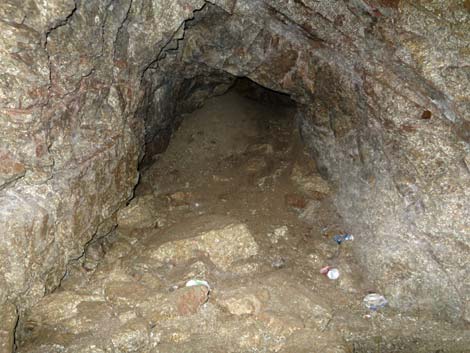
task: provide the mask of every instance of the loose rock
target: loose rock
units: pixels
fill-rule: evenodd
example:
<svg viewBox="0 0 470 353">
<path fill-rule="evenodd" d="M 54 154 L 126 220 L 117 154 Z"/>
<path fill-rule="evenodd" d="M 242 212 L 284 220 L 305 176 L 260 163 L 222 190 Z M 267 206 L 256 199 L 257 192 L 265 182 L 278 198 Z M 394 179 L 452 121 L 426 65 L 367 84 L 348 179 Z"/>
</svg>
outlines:
<svg viewBox="0 0 470 353">
<path fill-rule="evenodd" d="M 167 242 L 158 247 L 147 251 L 150 257 L 155 260 L 163 263 L 167 262 L 180 263 L 202 255 L 208 256 L 214 264 L 223 270 L 230 270 L 230 265 L 236 261 L 250 258 L 258 253 L 258 246 L 252 236 L 246 225 L 226 217 L 216 216 L 208 216 L 197 219 L 190 224 L 186 224 L 184 228 L 182 223 L 176 228 L 171 231 L 178 237 L 184 237 L 185 239 Z M 178 234 L 178 229 L 185 228 L 186 233 L 190 228 L 191 231 L 186 234 Z"/>
<path fill-rule="evenodd" d="M 250 288 L 240 288 L 234 291 L 222 294 L 217 300 L 220 305 L 226 309 L 233 315 L 241 316 L 242 315 L 255 315 L 259 314 L 264 306 L 266 306 L 269 299 L 269 293 L 265 291 L 249 287 Z"/>
<path fill-rule="evenodd" d="M 286 194 L 285 197 L 285 203 L 288 208 L 292 208 L 298 210 L 300 210 L 304 209 L 307 205 L 307 201 L 305 197 L 301 195 L 297 194 Z"/>
<path fill-rule="evenodd" d="M 132 200 L 130 204 L 126 207 L 120 210 L 117 215 L 117 222 L 119 227 L 126 228 L 132 228 L 136 229 L 143 228 L 153 228 L 157 225 L 158 221 L 155 215 L 157 213 L 154 207 L 153 202 L 153 196 L 145 196 L 147 197 L 142 197 Z"/>
<path fill-rule="evenodd" d="M 307 172 L 302 168 L 297 165 L 293 169 L 291 176 L 293 181 L 303 193 L 313 199 L 322 199 L 326 197 L 330 192 L 330 188 L 329 183 L 325 180 L 318 174 L 311 172 Z"/>
<path fill-rule="evenodd" d="M 195 314 L 201 305 L 208 301 L 210 289 L 204 285 L 197 285 L 195 286 L 185 287 L 177 290 L 174 295 L 174 299 L 176 303 L 177 310 L 179 314 L 185 316 Z"/>
<path fill-rule="evenodd" d="M 288 238 L 288 227 L 286 226 L 282 226 L 277 228 L 271 233 L 268 233 L 268 236 L 273 244 L 277 244 L 281 239 L 287 240 Z"/>
</svg>

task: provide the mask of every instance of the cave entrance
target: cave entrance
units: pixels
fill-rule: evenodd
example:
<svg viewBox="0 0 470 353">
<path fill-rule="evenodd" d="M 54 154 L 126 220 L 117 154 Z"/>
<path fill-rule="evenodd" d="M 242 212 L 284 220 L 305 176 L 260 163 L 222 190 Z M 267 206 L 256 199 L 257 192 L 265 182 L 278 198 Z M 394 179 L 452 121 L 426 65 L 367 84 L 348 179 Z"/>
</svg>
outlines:
<svg viewBox="0 0 470 353">
<path fill-rule="evenodd" d="M 246 78 L 239 78 L 234 80 L 228 89 L 220 94 L 215 93 L 209 101 L 198 102 L 196 112 L 181 112 L 176 116 L 166 121 L 153 131 L 148 131 L 145 149 L 145 154 L 140 165 L 141 172 L 145 172 L 151 165 L 161 159 L 169 145 L 171 137 L 178 131 L 182 124 L 186 127 L 184 134 L 191 135 L 185 137 L 185 141 L 181 141 L 182 156 L 188 153 L 192 155 L 192 168 L 197 168 L 196 164 L 202 162 L 208 153 L 211 157 L 227 158 L 236 154 L 241 154 L 253 144 L 261 144 L 265 141 L 273 140 L 278 134 L 282 124 L 284 128 L 295 131 L 296 104 L 288 95 L 268 89 Z M 155 126 L 154 119 L 162 119 L 159 117 L 147 117 L 146 121 Z M 151 130 L 153 126 L 147 126 L 147 130 Z M 196 146 L 192 146 L 195 142 Z"/>
<path fill-rule="evenodd" d="M 273 232 L 273 227 L 285 227 L 287 223 L 298 224 L 304 234 L 309 233 L 298 218 L 312 200 L 320 203 L 329 198 L 331 190 L 328 183 L 318 174 L 315 164 L 303 146 L 297 127 L 295 102 L 288 96 L 265 88 L 246 78 L 236 80 L 226 93 L 210 98 L 200 109 L 175 118 L 171 129 L 165 128 L 166 135 L 147 143 L 146 150 L 150 152 L 159 152 L 145 156 L 141 171 L 140 182 L 136 189 L 135 197 L 152 199 L 156 203 L 162 223 L 174 223 L 183 216 L 198 214 L 221 214 L 245 220 L 253 219 L 252 227 L 263 233 Z M 316 230 L 330 228 L 326 223 L 318 226 Z M 290 220 L 278 225 L 280 219 L 287 216 Z"/>
<path fill-rule="evenodd" d="M 319 87 L 333 97 L 328 103 L 317 98 L 310 102 L 318 110 L 312 115 L 304 114 L 310 108 L 285 95 L 265 88 L 249 80 L 199 65 L 196 71 L 208 74 L 194 75 L 186 64 L 182 68 L 178 50 L 143 75 L 145 92 L 138 117 L 145 129 L 140 167 L 140 181 L 129 204 L 115 213 L 117 226 L 108 236 L 92 241 L 77 262 L 72 264 L 58 291 L 53 293 L 27 314 L 18 331 L 18 352 L 54 351 L 61 344 L 65 352 L 92 351 L 187 352 L 312 352 L 380 352 L 385 343 L 395 351 L 412 351 L 418 345 L 428 352 L 437 343 L 429 335 L 416 337 L 422 328 L 397 311 L 381 314 L 387 300 L 376 293 L 366 294 L 373 285 L 363 274 L 353 251 L 354 240 L 335 209 L 336 185 L 322 177 L 319 167 L 305 146 L 315 140 L 315 146 L 326 151 L 332 146 L 320 143 L 322 135 L 340 137 L 348 132 L 340 120 L 353 116 L 354 110 L 326 81 Z M 309 117 L 318 124 L 303 141 L 299 130 Z"/>
<path fill-rule="evenodd" d="M 230 214 L 229 195 L 239 197 L 241 190 L 248 190 L 262 202 L 264 191 L 277 189 L 276 202 L 284 203 L 287 194 L 297 194 L 297 202 L 305 207 L 308 197 L 302 196 L 302 192 L 294 190 L 285 185 L 290 179 L 293 168 L 297 168 L 293 173 L 300 173 L 298 165 L 302 165 L 302 172 L 306 175 L 316 172 L 314 163 L 303 148 L 298 132 L 296 118 L 296 104 L 286 95 L 265 88 L 247 79 L 237 79 L 226 93 L 209 99 L 200 109 L 175 119 L 171 129 L 165 128 L 166 134 L 173 136 L 170 140 L 167 135 L 159 137 L 165 141 L 153 140 L 147 144 L 146 151 L 159 153 L 147 155 L 141 168 L 141 179 L 136 191 L 136 196 L 152 193 L 165 194 L 170 197 L 184 197 L 186 200 L 178 200 L 181 207 L 207 203 L 207 199 L 217 194 L 222 203 L 214 208 L 223 207 L 224 211 Z M 197 196 L 185 191 L 197 188 Z M 239 204 L 246 201 L 239 199 L 235 202 Z"/>
<path fill-rule="evenodd" d="M 300 330 L 301 334 L 281 344 L 290 352 L 299 351 L 310 346 L 311 331 L 303 329 L 307 325 L 318 330 L 330 330 L 333 303 L 339 300 L 344 307 L 358 301 L 347 297 L 347 288 L 358 289 L 361 283 L 360 272 L 351 256 L 351 248 L 346 244 L 341 253 L 331 237 L 344 231 L 332 203 L 333 187 L 320 176 L 300 137 L 296 120 L 297 106 L 288 96 L 267 89 L 247 79 L 237 79 L 226 93 L 209 98 L 199 109 L 175 118 L 170 137 L 166 135 L 164 144 L 157 140 L 147 142 L 147 151 L 156 151 L 141 168 L 141 179 L 130 205 L 118 213 L 118 227 L 111 246 L 120 248 L 123 241 L 132 242 L 134 250 L 124 256 L 127 271 L 131 268 L 138 282 L 154 288 L 164 296 L 163 301 L 155 301 L 155 307 L 163 308 L 167 299 L 175 312 L 165 319 L 157 319 L 152 329 L 164 337 L 162 351 L 171 348 L 175 351 L 245 351 L 244 344 L 253 349 L 272 351 L 278 342 L 270 337 Z M 324 335 L 321 343 L 337 349 L 347 347 L 336 335 Z M 341 278 L 324 276 L 318 272 L 325 265 L 341 268 Z M 188 339 L 177 342 L 172 337 L 182 329 Z M 334 298 L 330 293 L 338 282 L 342 289 L 336 290 Z M 202 326 L 205 333 L 202 342 L 197 339 Z M 245 342 L 243 337 L 264 337 Z M 134 297 L 137 303 L 145 301 L 142 297 Z M 198 87 L 189 85 L 196 92 Z"/>
<path fill-rule="evenodd" d="M 58 351 L 55 347 L 66 347 L 61 352 L 109 351 L 134 352 L 242 352 L 260 351 L 269 352 L 381 352 L 383 347 L 395 351 L 414 351 L 413 347 L 423 347 L 423 351 L 431 351 L 436 345 L 435 339 L 429 339 L 436 329 L 418 339 L 422 326 L 394 311 L 380 312 L 385 302 L 376 297 L 364 306 L 364 293 L 371 286 L 363 277 L 352 250 L 353 238 L 344 238 L 339 242 L 333 237 L 347 232 L 333 206 L 334 186 L 321 177 L 313 160 L 305 149 L 298 130 L 296 115 L 297 106 L 287 97 L 265 89 L 247 80 L 237 80 L 226 93 L 208 98 L 202 108 L 174 117 L 148 135 L 146 163 L 141 165 L 141 180 L 129 205 L 117 212 L 117 227 L 109 236 L 90 243 L 83 256 L 70 270 L 59 290 L 48 296 L 28 313 L 18 335 L 18 352 Z M 150 115 L 146 121 L 155 122 Z"/>
</svg>

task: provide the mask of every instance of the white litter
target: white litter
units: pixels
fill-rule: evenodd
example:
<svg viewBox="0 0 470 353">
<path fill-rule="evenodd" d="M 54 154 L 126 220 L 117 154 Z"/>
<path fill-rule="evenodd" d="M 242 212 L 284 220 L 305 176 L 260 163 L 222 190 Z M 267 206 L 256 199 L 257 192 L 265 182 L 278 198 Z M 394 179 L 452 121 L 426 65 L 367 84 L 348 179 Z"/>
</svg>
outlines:
<svg viewBox="0 0 470 353">
<path fill-rule="evenodd" d="M 186 287 L 199 286 L 201 285 L 206 287 L 210 292 L 211 290 L 210 286 L 207 281 L 203 280 L 192 279 L 188 281 L 187 281 L 185 285 Z"/>
<path fill-rule="evenodd" d="M 369 309 L 375 311 L 386 306 L 388 302 L 385 297 L 379 294 L 375 293 L 369 293 L 363 300 L 364 305 Z"/>
<path fill-rule="evenodd" d="M 327 274 L 327 277 L 332 280 L 335 280 L 339 278 L 340 274 L 339 270 L 335 268 L 333 268 L 329 270 Z"/>
</svg>

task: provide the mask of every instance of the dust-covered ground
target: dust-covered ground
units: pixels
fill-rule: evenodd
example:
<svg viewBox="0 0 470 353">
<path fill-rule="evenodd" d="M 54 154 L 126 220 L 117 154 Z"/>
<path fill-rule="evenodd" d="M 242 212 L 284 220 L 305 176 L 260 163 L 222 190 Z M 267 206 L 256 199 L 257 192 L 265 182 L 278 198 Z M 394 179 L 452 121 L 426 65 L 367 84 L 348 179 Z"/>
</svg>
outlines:
<svg viewBox="0 0 470 353">
<path fill-rule="evenodd" d="M 348 233 L 330 200 L 336 190 L 317 174 L 315 164 L 303 148 L 295 124 L 295 109 L 289 106 L 255 102 L 232 91 L 223 96 L 211 99 L 203 108 L 185 117 L 165 153 L 156 156 L 154 165 L 143 171 L 133 201 L 117 214 L 118 228 L 108 237 L 94 241 L 68 273 L 59 290 L 47 296 L 29 312 L 18 333 L 19 352 L 284 352 L 470 352 L 466 345 L 470 340 L 468 332 L 425 317 L 407 317 L 387 306 L 373 312 L 363 304 L 364 297 L 371 292 L 381 292 L 364 279 L 351 251 L 354 239 L 337 244 L 332 237 Z M 338 279 L 330 279 L 319 271 L 327 265 L 340 271 Z M 193 286 L 187 286 L 189 280 L 197 280 Z"/>
</svg>

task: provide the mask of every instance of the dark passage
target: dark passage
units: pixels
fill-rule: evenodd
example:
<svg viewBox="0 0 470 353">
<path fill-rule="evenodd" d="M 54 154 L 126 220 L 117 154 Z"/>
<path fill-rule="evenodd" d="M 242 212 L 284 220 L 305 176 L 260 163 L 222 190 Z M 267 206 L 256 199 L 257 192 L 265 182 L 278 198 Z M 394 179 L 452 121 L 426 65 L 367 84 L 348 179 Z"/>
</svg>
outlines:
<svg viewBox="0 0 470 353">
<path fill-rule="evenodd" d="M 141 169 L 142 174 L 131 203 L 117 214 L 118 227 L 107 237 L 92 242 L 81 259 L 71 268 L 60 289 L 43 300 L 27 314 L 19 341 L 19 352 L 55 352 L 54 347 L 63 347 L 59 352 L 81 352 L 81 346 L 98 353 L 110 350 L 120 352 L 287 352 L 384 352 L 414 351 L 429 352 L 447 332 L 430 324 L 423 332 L 422 321 L 402 317 L 399 311 L 388 308 L 372 311 L 364 306 L 363 298 L 373 287 L 363 277 L 351 250 L 354 239 L 338 244 L 333 237 L 347 232 L 333 205 L 334 187 L 320 176 L 315 164 L 301 142 L 296 121 L 296 106 L 288 97 L 262 88 L 246 80 L 239 80 L 228 93 L 209 99 L 202 108 L 178 118 L 170 134 Z M 419 351 L 415 340 L 406 338 L 405 333 L 420 332 Z M 331 266 L 330 272 L 319 273 L 326 266 Z"/>
</svg>

